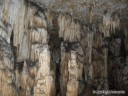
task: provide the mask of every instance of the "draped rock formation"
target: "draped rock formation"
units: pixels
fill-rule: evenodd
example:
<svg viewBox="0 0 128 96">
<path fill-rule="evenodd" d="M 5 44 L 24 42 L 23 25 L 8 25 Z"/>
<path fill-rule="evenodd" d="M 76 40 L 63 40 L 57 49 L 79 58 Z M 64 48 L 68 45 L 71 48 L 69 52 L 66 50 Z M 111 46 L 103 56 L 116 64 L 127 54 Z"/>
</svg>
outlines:
<svg viewBox="0 0 128 96">
<path fill-rule="evenodd" d="M 128 0 L 0 0 L 0 86 L 1 84 L 0 92 L 0 96 L 98 96 L 92 92 L 95 90 L 121 90 L 125 91 L 124 96 L 127 96 L 128 88 L 128 22 Z M 110 94 L 109 94 L 109 96 L 114 96 Z M 119 96 L 123 96 L 120 93 Z M 100 94 L 103 96 L 105 94 Z"/>
</svg>

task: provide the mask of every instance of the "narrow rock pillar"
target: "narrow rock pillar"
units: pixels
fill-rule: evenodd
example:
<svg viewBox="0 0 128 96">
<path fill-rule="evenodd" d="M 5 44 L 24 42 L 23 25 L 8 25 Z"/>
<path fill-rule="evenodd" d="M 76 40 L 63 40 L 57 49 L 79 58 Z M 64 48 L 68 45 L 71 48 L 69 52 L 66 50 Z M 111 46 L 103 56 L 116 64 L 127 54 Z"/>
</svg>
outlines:
<svg viewBox="0 0 128 96">
<path fill-rule="evenodd" d="M 66 96 L 77 96 L 78 94 L 78 88 L 79 84 L 78 79 L 78 65 L 76 59 L 76 51 L 71 51 L 71 54 L 70 59 L 68 63 L 68 68 L 69 76 L 67 86 L 67 91 Z"/>
</svg>

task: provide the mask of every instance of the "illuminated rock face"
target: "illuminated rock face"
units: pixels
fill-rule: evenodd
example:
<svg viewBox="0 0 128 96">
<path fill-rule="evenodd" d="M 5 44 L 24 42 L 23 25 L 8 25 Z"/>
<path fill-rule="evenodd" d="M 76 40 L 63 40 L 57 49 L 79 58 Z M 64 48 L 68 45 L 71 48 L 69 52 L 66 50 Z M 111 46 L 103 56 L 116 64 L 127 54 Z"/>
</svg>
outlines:
<svg viewBox="0 0 128 96">
<path fill-rule="evenodd" d="M 48 46 L 49 45 L 45 45 L 44 44 L 43 49 L 40 53 L 39 59 L 39 63 L 38 67 L 39 67 L 37 72 L 36 75 L 36 84 L 34 88 L 34 96 L 43 96 L 41 95 L 46 96 L 51 96 L 52 83 L 53 84 L 54 84 L 53 80 L 54 82 L 52 75 L 51 77 L 50 68 L 50 52 Z"/>
<path fill-rule="evenodd" d="M 11 96 L 16 96 L 17 94 L 16 86 L 12 86 L 12 85 L 15 81 L 14 66 L 14 60 L 13 62 L 14 58 L 12 52 L 10 48 L 10 46 L 1 36 L 0 39 L 0 47 L 1 45 L 0 50 L 0 57 L 1 55 L 0 64 L 0 84 L 2 87 L 0 89 L 0 95 L 3 96 L 9 96 L 13 95 Z M 7 91 L 8 89 L 8 93 Z"/>
<path fill-rule="evenodd" d="M 67 86 L 67 91 L 66 96 L 77 96 L 79 82 L 78 81 L 78 65 L 76 61 L 76 52 L 75 51 L 71 51 L 71 52 L 70 56 L 71 54 L 70 58 L 71 58 L 68 63 L 68 70 L 69 76 Z"/>
<path fill-rule="evenodd" d="M 127 0 L 85 0 L 30 0 L 0 0 L 0 85 L 2 86 L 0 89 L 0 96 L 92 96 L 92 90 L 115 90 L 119 89 L 124 90 L 128 93 L 128 70 L 128 25 L 127 16 L 128 18 L 127 9 Z"/>
</svg>

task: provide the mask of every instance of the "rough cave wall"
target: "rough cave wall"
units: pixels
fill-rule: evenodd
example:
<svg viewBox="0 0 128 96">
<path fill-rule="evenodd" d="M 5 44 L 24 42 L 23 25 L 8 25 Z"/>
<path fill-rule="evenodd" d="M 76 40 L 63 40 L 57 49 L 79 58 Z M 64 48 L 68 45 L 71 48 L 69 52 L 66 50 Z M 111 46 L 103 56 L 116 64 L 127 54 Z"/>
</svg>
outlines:
<svg viewBox="0 0 128 96">
<path fill-rule="evenodd" d="M 74 1 L 70 0 L 41 0 L 1 0 L 0 3 L 0 57 L 0 84 L 2 87 L 0 90 L 0 96 L 93 96 L 92 91 L 95 90 L 125 90 L 127 96 L 128 88 L 128 43 L 128 13 L 127 15 L 128 7 L 127 0 L 114 0 L 110 2 L 109 0 L 89 0 L 85 1 L 81 0 L 79 2 L 75 0 Z"/>
</svg>

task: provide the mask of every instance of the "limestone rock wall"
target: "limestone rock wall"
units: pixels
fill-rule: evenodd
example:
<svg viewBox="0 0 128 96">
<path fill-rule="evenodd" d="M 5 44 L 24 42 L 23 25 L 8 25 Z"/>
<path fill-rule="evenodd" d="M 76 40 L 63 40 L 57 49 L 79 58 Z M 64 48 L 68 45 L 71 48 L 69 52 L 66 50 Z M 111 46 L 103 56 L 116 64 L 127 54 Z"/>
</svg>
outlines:
<svg viewBox="0 0 128 96">
<path fill-rule="evenodd" d="M 125 14 L 123 13 L 128 10 L 127 4 L 128 2 L 124 0 L 106 1 L 108 0 L 87 0 L 85 3 L 83 0 L 79 0 L 79 2 L 70 0 L 69 1 L 57 0 L 36 0 L 38 1 L 30 0 L 1 0 L 0 3 L 0 75 L 0 85 L 2 86 L 0 89 L 0 96 L 93 96 L 95 94 L 92 94 L 93 90 L 125 90 L 126 92 L 125 96 L 127 96 L 128 88 L 127 89 L 128 83 L 128 43 L 128 23 L 127 18 L 128 16 L 127 11 Z"/>
</svg>

